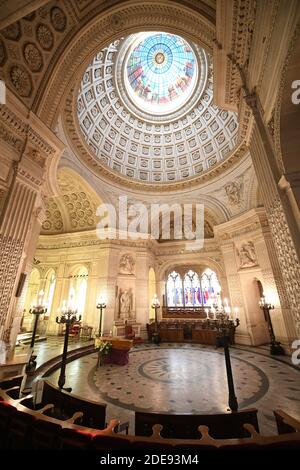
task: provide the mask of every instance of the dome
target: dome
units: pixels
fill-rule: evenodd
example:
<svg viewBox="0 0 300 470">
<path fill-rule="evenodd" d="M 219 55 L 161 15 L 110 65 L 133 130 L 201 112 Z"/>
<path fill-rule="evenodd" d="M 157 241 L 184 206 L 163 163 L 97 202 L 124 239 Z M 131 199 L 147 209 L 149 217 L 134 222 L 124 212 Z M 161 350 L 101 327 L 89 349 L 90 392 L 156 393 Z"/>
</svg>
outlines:
<svg viewBox="0 0 300 470">
<path fill-rule="evenodd" d="M 236 114 L 213 105 L 213 75 L 212 58 L 204 49 L 176 35 L 160 32 L 148 32 L 135 34 L 116 40 L 97 54 L 86 69 L 81 81 L 77 98 L 77 117 L 86 150 L 98 163 L 127 180 L 131 179 L 145 183 L 169 183 L 197 178 L 203 173 L 208 172 L 220 162 L 230 156 L 238 145 L 238 128 Z"/>
<path fill-rule="evenodd" d="M 135 104 L 148 113 L 150 112 L 156 115 L 168 114 L 176 110 L 186 103 L 194 91 L 197 79 L 198 71 L 198 63 L 194 52 L 191 46 L 182 38 L 173 34 L 163 33 L 147 33 L 138 36 L 127 53 L 127 58 L 124 69 L 124 79 L 127 92 L 130 97 Z"/>
</svg>

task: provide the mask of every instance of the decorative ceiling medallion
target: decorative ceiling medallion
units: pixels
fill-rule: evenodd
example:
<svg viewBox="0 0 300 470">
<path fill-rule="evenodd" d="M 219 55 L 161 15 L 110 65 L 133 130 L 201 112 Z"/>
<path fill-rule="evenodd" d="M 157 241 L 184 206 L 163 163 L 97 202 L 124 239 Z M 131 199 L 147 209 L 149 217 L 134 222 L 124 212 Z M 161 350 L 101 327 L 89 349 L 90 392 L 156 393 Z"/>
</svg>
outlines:
<svg viewBox="0 0 300 470">
<path fill-rule="evenodd" d="M 42 56 L 35 44 L 29 43 L 27 43 L 24 47 L 23 53 L 25 61 L 32 72 L 38 72 L 42 69 L 43 63 Z"/>
<path fill-rule="evenodd" d="M 52 49 L 54 41 L 53 34 L 47 25 L 46 25 L 42 23 L 37 26 L 36 33 L 37 40 L 42 48 L 47 51 Z"/>
<path fill-rule="evenodd" d="M 115 31 L 118 31 L 124 28 L 125 21 L 122 15 L 120 14 L 115 14 L 111 16 L 108 21 L 109 23 L 109 27 Z"/>
<path fill-rule="evenodd" d="M 51 22 L 55 30 L 60 31 L 58 32 L 64 31 L 65 27 L 66 27 L 67 19 L 62 9 L 58 7 L 55 7 L 51 9 Z"/>
<path fill-rule="evenodd" d="M 32 89 L 32 84 L 30 76 L 26 69 L 20 66 L 13 66 L 10 70 L 10 79 L 12 84 L 16 90 L 18 94 L 22 97 L 28 97 L 31 95 Z"/>
</svg>

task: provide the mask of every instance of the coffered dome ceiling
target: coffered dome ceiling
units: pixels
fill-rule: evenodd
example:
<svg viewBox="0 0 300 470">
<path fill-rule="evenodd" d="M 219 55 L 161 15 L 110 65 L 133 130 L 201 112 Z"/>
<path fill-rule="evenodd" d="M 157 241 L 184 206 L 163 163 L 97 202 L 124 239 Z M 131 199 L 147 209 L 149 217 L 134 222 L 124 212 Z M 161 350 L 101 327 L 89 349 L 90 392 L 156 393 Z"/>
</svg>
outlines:
<svg viewBox="0 0 300 470">
<path fill-rule="evenodd" d="M 220 109 L 213 104 L 213 74 L 211 57 L 205 50 L 174 35 L 158 32 L 149 32 L 131 35 L 116 41 L 98 53 L 87 68 L 82 78 L 77 99 L 77 111 L 78 121 L 86 148 L 97 161 L 119 175 L 135 180 L 152 183 L 181 181 L 194 178 L 208 171 L 231 155 L 238 143 L 238 127 L 235 113 Z"/>
</svg>

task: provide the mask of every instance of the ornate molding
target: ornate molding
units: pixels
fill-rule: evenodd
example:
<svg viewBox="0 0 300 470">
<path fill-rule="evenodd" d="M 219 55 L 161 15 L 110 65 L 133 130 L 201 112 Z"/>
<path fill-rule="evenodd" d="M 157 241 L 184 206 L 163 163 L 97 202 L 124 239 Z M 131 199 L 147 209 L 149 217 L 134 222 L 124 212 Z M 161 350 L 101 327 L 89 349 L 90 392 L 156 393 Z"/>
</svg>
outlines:
<svg viewBox="0 0 300 470">
<path fill-rule="evenodd" d="M 256 0 L 220 0 L 217 4 L 217 36 L 215 40 L 215 59 L 214 63 L 217 77 L 220 77 L 216 86 L 222 86 L 222 92 L 218 94 L 218 103 L 225 106 L 229 109 L 237 109 L 240 99 L 239 93 L 241 85 L 241 80 L 238 67 L 243 67 L 246 71 L 248 66 L 255 22 L 256 8 Z M 229 25 L 228 18 L 232 19 Z"/>
<path fill-rule="evenodd" d="M 292 59 L 296 43 L 300 36 L 300 22 L 296 28 L 290 42 L 287 56 L 284 63 L 282 68 L 281 77 L 276 99 L 276 105 L 274 110 L 273 119 L 273 123 L 274 131 L 273 135 L 275 150 L 275 154 L 281 171 L 285 174 L 283 161 L 281 148 L 280 127 L 280 117 L 281 113 L 282 97 L 286 87 L 287 71 Z"/>
<path fill-rule="evenodd" d="M 39 90 L 40 100 L 34 107 L 38 115 L 50 128 L 54 126 L 62 105 L 62 96 L 68 92 L 79 74 L 83 75 L 84 69 L 95 54 L 104 47 L 118 38 L 122 29 L 122 35 L 126 35 L 144 30 L 165 30 L 182 35 L 194 42 L 199 43 L 209 51 L 212 51 L 214 32 L 214 27 L 196 11 L 181 5 L 176 2 L 160 4 L 154 1 L 143 3 L 120 3 L 116 6 L 108 9 L 95 16 L 85 27 L 84 32 L 79 31 L 73 39 L 66 50 L 64 56 L 60 56 L 52 75 L 51 82 L 47 84 L 47 93 L 44 93 L 45 86 Z"/>
</svg>

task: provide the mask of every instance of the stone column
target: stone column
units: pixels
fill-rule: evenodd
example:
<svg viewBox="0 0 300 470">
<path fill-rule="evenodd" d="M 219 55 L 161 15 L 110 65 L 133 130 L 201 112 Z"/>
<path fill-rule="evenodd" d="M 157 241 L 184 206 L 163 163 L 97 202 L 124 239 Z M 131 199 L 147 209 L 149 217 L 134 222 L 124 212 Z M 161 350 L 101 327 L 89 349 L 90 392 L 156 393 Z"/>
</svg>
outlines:
<svg viewBox="0 0 300 470">
<path fill-rule="evenodd" d="M 136 283 L 135 287 L 136 291 L 135 293 L 136 297 L 136 320 L 143 328 L 145 331 L 145 326 L 148 322 L 149 316 L 148 308 L 149 304 L 148 297 L 148 257 L 146 250 L 142 252 L 137 251 L 136 266 Z"/>
<path fill-rule="evenodd" d="M 27 182 L 24 176 L 22 165 L 18 165 L 15 169 L 15 173 L 7 199 L 7 203 L 0 222 L 0 255 L 1 259 L 0 274 L 0 289 L 1 293 L 0 308 L 0 319 L 1 339 L 3 338 L 7 341 L 10 335 L 12 324 L 12 315 L 16 302 L 15 293 L 21 272 L 22 262 L 24 259 L 24 247 L 37 195 L 37 191 L 35 187 L 30 186 L 30 177 Z"/>
<path fill-rule="evenodd" d="M 269 223 L 275 250 L 282 278 L 281 285 L 278 290 L 280 301 L 285 310 L 289 305 L 291 311 L 295 327 L 296 334 L 300 336 L 300 268 L 299 259 L 292 237 L 289 224 L 293 224 L 293 235 L 297 231 L 299 237 L 299 233 L 295 224 L 292 211 L 285 198 L 280 191 L 278 186 L 279 176 L 276 166 L 276 157 L 273 150 L 268 133 L 263 121 L 256 99 L 250 98 L 246 102 L 251 106 L 255 120 L 250 140 L 250 150 L 267 216 Z"/>
<path fill-rule="evenodd" d="M 57 162 L 64 147 L 53 133 L 11 93 L 7 90 L 7 104 L 0 107 L 0 143 L 1 147 L 0 162 L 3 172 L 1 176 L 1 186 L 5 188 L 4 200 L 1 205 L 0 228 L 0 255 L 1 259 L 0 274 L 0 337 L 13 348 L 16 335 L 18 331 L 20 318 L 14 322 L 18 301 L 15 295 L 19 283 L 20 275 L 34 253 L 38 231 L 35 210 L 40 211 L 43 205 L 41 199 L 43 194 L 53 195 L 57 189 L 55 181 Z"/>
<path fill-rule="evenodd" d="M 22 318 L 24 306 L 27 290 L 27 286 L 31 272 L 33 268 L 33 260 L 36 249 L 41 226 L 44 219 L 45 209 L 43 201 L 38 197 L 36 201 L 37 208 L 34 209 L 31 215 L 30 223 L 27 231 L 27 235 L 25 239 L 24 248 L 20 265 L 20 273 L 26 276 L 26 279 L 20 296 L 15 299 L 13 310 L 14 312 L 11 335 L 11 343 L 15 344 L 16 337 L 20 330 L 20 325 Z M 41 281 L 40 287 L 42 290 L 43 286 Z"/>
<path fill-rule="evenodd" d="M 223 256 L 227 280 L 229 302 L 232 308 L 236 306 L 239 310 L 238 317 L 240 321 L 240 324 L 236 331 L 236 335 L 235 339 L 238 344 L 255 344 L 254 336 L 252 331 L 253 327 L 252 321 L 248 314 L 247 305 L 244 298 L 242 284 L 238 272 L 238 266 L 236 261 L 235 246 L 231 240 L 221 240 L 220 246 Z"/>
</svg>

